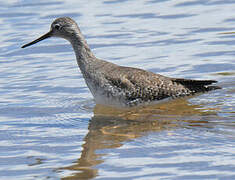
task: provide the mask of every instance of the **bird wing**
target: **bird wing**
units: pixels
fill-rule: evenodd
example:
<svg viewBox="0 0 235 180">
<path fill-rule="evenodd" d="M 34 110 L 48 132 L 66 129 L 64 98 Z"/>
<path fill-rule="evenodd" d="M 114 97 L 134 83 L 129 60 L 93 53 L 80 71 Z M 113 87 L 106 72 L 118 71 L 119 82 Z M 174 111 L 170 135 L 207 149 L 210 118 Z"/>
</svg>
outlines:
<svg viewBox="0 0 235 180">
<path fill-rule="evenodd" d="M 135 68 L 125 67 L 118 66 L 110 71 L 108 76 L 106 76 L 106 78 L 112 86 L 115 86 L 117 90 L 119 88 L 120 90 L 125 92 L 126 96 L 126 100 L 131 101 L 148 101 L 161 100 L 170 97 L 176 97 L 185 94 L 185 95 L 190 93 L 188 89 L 184 88 L 184 86 L 178 83 L 171 80 L 172 79 L 158 74 L 157 74 L 140 69 Z"/>
<path fill-rule="evenodd" d="M 212 80 L 198 80 L 170 78 L 151 72 L 136 68 L 113 65 L 109 64 L 105 69 L 106 73 L 104 73 L 110 85 L 120 92 L 125 93 L 126 100 L 132 102 L 138 101 L 141 102 L 160 100 L 171 97 L 174 98 L 176 97 L 192 95 L 199 92 L 203 92 L 221 88 L 217 86 L 207 86 L 217 81 Z"/>
</svg>

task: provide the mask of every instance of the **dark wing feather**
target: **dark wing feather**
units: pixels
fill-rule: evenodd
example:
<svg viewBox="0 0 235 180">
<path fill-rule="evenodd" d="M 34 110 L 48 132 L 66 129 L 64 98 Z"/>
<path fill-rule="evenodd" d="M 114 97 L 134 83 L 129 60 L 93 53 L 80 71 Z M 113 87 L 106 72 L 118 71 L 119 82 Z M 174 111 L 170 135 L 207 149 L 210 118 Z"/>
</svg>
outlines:
<svg viewBox="0 0 235 180">
<path fill-rule="evenodd" d="M 136 101 L 136 100 L 144 102 L 148 101 L 161 100 L 170 97 L 174 98 L 175 97 L 183 96 L 192 94 L 192 93 L 181 84 L 173 82 L 170 78 L 157 74 L 140 69 L 127 67 L 122 67 L 118 66 L 120 67 L 112 68 L 112 71 L 109 71 L 109 76 L 104 77 L 109 81 L 111 85 L 116 87 L 116 89 L 121 88 L 124 93 L 125 91 L 126 95 L 126 100 L 131 101 Z"/>
<path fill-rule="evenodd" d="M 183 79 L 171 78 L 167 77 L 140 69 L 136 68 L 126 67 L 108 64 L 105 68 L 103 67 L 105 77 L 111 86 L 116 87 L 115 89 L 120 89 L 125 95 L 126 101 L 131 103 L 151 101 L 164 99 L 169 97 L 176 98 L 176 97 L 192 95 L 199 92 L 204 92 L 221 88 L 217 86 L 207 86 L 217 81 L 212 80 L 197 80 Z"/>
<path fill-rule="evenodd" d="M 199 80 L 183 79 L 171 78 L 172 81 L 183 85 L 183 86 L 187 88 L 191 91 L 194 91 L 196 93 L 200 92 L 204 92 L 218 89 L 221 89 L 221 87 L 217 86 L 207 86 L 213 84 L 213 83 L 217 83 L 217 81 L 213 80 Z"/>
</svg>

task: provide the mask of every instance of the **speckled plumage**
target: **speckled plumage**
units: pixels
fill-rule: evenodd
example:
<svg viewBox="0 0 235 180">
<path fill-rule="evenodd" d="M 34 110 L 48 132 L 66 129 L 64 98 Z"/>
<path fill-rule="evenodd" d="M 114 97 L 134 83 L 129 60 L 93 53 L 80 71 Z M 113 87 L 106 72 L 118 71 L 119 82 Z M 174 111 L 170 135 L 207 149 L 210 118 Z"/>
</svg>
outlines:
<svg viewBox="0 0 235 180">
<path fill-rule="evenodd" d="M 217 81 L 210 80 L 195 80 L 171 78 L 167 77 L 140 69 L 129 67 L 119 66 L 115 64 L 96 58 L 91 51 L 75 21 L 68 17 L 62 17 L 64 18 L 59 18 L 54 21 L 51 26 L 51 30 L 46 34 L 38 39 L 30 43 L 23 46 L 23 48 L 38 42 L 51 36 L 61 37 L 67 39 L 72 45 L 76 55 L 78 65 L 91 92 L 92 93 L 97 104 L 102 104 L 114 106 L 133 106 L 146 103 L 155 102 L 169 98 L 174 98 L 191 95 L 201 92 L 204 92 L 220 88 L 217 86 L 207 86 Z"/>
</svg>

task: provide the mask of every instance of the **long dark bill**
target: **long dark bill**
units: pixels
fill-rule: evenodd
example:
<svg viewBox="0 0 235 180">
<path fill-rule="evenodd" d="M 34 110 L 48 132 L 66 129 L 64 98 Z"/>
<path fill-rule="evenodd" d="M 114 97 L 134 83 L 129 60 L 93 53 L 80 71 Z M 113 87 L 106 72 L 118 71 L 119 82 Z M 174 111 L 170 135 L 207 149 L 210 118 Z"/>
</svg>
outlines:
<svg viewBox="0 0 235 180">
<path fill-rule="evenodd" d="M 52 31 L 49 31 L 49 32 L 45 34 L 37 39 L 29 43 L 22 46 L 21 48 L 24 48 L 39 42 L 40 41 L 41 41 L 48 38 L 52 36 Z"/>
</svg>

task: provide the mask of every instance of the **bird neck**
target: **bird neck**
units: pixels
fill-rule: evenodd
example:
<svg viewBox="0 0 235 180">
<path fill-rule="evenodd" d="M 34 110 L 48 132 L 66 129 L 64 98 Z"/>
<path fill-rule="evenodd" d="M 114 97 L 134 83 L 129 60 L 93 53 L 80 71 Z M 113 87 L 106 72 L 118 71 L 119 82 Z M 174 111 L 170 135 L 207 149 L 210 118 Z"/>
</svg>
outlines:
<svg viewBox="0 0 235 180">
<path fill-rule="evenodd" d="M 87 66 L 91 65 L 93 61 L 95 61 L 96 58 L 95 57 L 88 45 L 85 39 L 82 34 L 78 33 L 80 34 L 76 34 L 76 36 L 70 41 L 74 50 L 76 57 L 78 65 L 82 71 L 83 70 L 86 69 Z"/>
</svg>

